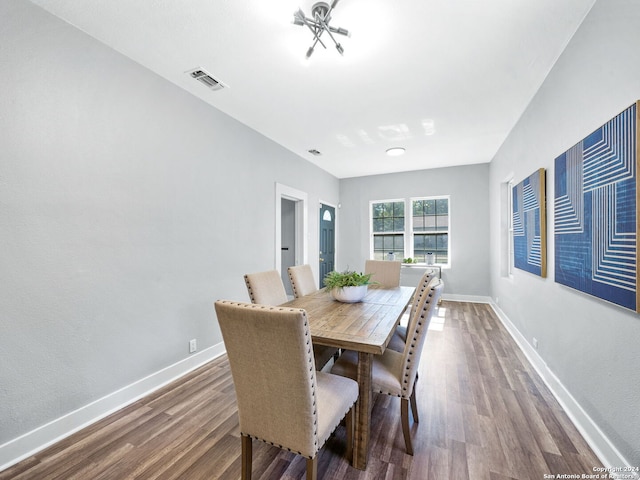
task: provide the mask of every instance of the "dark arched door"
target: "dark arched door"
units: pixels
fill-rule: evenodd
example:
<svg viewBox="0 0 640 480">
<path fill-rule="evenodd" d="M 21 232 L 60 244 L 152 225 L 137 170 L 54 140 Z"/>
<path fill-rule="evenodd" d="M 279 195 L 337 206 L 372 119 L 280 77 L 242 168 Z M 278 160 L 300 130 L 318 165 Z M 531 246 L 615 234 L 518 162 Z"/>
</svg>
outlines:
<svg viewBox="0 0 640 480">
<path fill-rule="evenodd" d="M 335 262 L 335 208 L 321 203 L 320 208 L 320 224 L 319 229 L 320 233 L 319 244 L 319 285 L 322 289 L 324 285 L 323 280 L 326 274 L 334 270 Z"/>
</svg>

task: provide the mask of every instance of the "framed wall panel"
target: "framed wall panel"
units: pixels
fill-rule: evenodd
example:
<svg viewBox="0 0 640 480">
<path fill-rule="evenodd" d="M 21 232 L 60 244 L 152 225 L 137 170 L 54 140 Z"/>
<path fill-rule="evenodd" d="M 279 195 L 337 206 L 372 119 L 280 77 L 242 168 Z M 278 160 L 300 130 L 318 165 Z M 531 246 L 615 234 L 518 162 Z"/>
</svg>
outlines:
<svg viewBox="0 0 640 480">
<path fill-rule="evenodd" d="M 554 229 L 555 241 L 555 281 L 559 283 L 638 312 L 638 253 L 637 242 L 638 220 L 638 119 L 640 101 L 631 106 L 555 159 Z"/>
<path fill-rule="evenodd" d="M 545 170 L 541 168 L 514 187 L 512 191 L 512 198 L 514 262 L 515 267 L 546 278 L 546 179 Z"/>
</svg>

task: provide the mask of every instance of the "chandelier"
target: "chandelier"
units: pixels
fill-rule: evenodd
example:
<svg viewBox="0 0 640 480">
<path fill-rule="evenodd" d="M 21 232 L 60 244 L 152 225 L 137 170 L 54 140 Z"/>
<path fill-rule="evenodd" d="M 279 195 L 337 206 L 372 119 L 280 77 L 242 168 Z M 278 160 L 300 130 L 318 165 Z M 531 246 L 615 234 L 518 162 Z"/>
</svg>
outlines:
<svg viewBox="0 0 640 480">
<path fill-rule="evenodd" d="M 350 34 L 346 29 L 333 27 L 329 25 L 331 18 L 331 13 L 339 0 L 333 0 L 332 4 L 322 1 L 315 3 L 312 7 L 311 11 L 312 17 L 306 17 L 302 9 L 298 9 L 294 14 L 294 19 L 293 24 L 301 26 L 306 26 L 310 29 L 314 36 L 314 41 L 307 51 L 306 56 L 307 60 L 312 55 L 317 44 L 320 43 L 325 49 L 327 48 L 321 37 L 325 31 L 334 43 L 338 52 L 342 55 L 344 50 L 340 43 L 337 42 L 333 34 L 337 34 L 350 36 Z"/>
</svg>

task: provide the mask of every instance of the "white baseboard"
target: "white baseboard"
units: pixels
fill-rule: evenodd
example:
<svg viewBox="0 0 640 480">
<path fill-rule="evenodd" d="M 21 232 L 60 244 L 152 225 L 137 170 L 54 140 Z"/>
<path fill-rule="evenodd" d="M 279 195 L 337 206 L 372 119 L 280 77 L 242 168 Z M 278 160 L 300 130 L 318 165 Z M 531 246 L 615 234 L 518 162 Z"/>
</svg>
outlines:
<svg viewBox="0 0 640 480">
<path fill-rule="evenodd" d="M 461 302 L 480 303 L 492 303 L 491 297 L 485 296 L 466 295 L 450 294 L 442 294 L 441 299 L 447 301 Z"/>
<path fill-rule="evenodd" d="M 587 413 L 560 380 L 550 369 L 532 346 L 498 306 L 495 302 L 489 301 L 491 306 L 505 327 L 562 407 L 578 430 L 605 467 L 610 470 L 608 478 L 614 479 L 621 478 L 615 469 L 631 466 Z M 632 477 L 626 476 L 632 480 L 640 479 L 637 473 L 631 472 L 620 472 L 625 475 L 633 475 Z"/>
<path fill-rule="evenodd" d="M 220 343 L 191 355 L 183 360 L 152 374 L 72 412 L 5 443 L 0 446 L 0 471 L 3 470 L 97 421 L 149 394 L 219 356 L 225 352 L 224 343 Z"/>
</svg>

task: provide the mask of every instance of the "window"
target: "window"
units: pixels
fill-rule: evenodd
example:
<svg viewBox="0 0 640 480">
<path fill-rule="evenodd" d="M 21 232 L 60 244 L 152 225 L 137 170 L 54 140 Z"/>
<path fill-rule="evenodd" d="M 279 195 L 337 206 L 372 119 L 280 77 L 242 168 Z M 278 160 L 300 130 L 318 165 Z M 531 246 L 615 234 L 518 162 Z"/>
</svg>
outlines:
<svg viewBox="0 0 640 480">
<path fill-rule="evenodd" d="M 395 253 L 397 258 L 404 258 L 405 203 L 404 199 L 399 201 L 394 201 L 376 202 L 371 204 L 373 246 L 371 258 L 378 260 L 386 259 L 386 255 L 391 252 Z"/>
<path fill-rule="evenodd" d="M 514 248 L 513 250 L 514 241 L 513 208 L 513 189 L 514 187 L 513 178 L 507 182 L 507 218 L 508 230 L 507 253 L 508 257 L 507 262 L 507 276 L 513 276 L 514 260 Z"/>
<path fill-rule="evenodd" d="M 434 264 L 448 265 L 450 261 L 449 235 L 450 221 L 448 197 L 426 197 L 419 198 L 371 202 L 371 235 L 372 239 L 370 257 L 377 260 L 387 259 L 387 254 L 391 252 L 395 253 L 396 259 L 413 258 L 419 263 L 428 263 L 432 259 Z M 409 216 L 405 218 L 405 211 L 411 212 Z"/>
<path fill-rule="evenodd" d="M 412 232 L 413 242 L 413 257 L 422 263 L 427 263 L 427 257 L 432 256 L 435 264 L 448 264 L 449 240 L 448 241 L 449 231 L 449 203 L 448 198 L 428 198 L 424 199 L 412 200 L 413 224 Z"/>
</svg>

